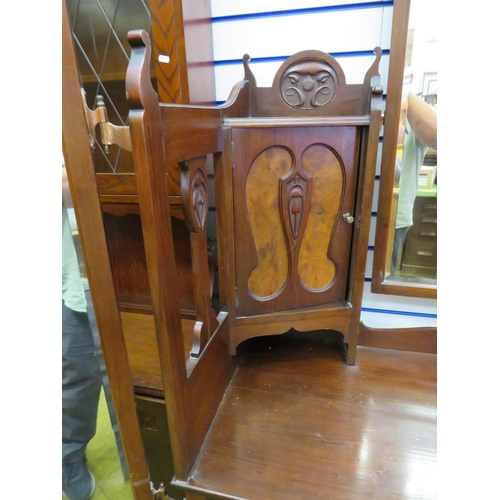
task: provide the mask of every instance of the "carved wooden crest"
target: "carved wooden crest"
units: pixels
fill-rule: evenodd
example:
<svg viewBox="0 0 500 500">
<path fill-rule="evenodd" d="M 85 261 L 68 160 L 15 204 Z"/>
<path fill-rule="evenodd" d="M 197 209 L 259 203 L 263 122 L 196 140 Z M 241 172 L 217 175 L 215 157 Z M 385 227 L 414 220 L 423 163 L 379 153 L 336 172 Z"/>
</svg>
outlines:
<svg viewBox="0 0 500 500">
<path fill-rule="evenodd" d="M 315 109 L 323 107 L 333 99 L 338 87 L 338 79 L 336 74 L 332 67 L 322 60 L 314 58 L 299 60 L 292 65 L 283 73 L 280 83 L 280 90 L 283 100 L 290 106 L 299 109 Z"/>
</svg>

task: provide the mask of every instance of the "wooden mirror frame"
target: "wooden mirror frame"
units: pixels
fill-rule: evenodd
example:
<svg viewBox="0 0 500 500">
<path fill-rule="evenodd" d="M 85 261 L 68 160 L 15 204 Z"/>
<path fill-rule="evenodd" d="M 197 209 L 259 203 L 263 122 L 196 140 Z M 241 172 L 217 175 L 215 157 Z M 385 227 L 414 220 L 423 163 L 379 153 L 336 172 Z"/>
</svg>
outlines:
<svg viewBox="0 0 500 500">
<path fill-rule="evenodd" d="M 373 266 L 371 288 L 372 293 L 378 293 L 414 297 L 437 298 L 437 285 L 410 283 L 389 280 L 386 268 L 387 260 L 392 252 L 391 218 L 395 167 L 397 147 L 397 139 L 401 108 L 402 90 L 406 52 L 411 0 L 394 0 L 387 93 L 384 124 L 384 133 L 381 166 Z"/>
</svg>

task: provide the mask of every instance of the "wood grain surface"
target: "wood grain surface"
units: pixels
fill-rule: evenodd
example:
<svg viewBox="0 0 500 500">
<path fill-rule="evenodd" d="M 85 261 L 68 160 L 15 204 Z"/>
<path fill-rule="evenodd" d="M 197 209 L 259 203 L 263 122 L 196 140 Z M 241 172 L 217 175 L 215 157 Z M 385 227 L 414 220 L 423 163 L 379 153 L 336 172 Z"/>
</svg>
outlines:
<svg viewBox="0 0 500 500">
<path fill-rule="evenodd" d="M 359 347 L 357 367 L 346 366 L 340 352 L 318 342 L 272 337 L 252 341 L 234 376 L 187 485 L 213 492 L 225 492 L 227 498 L 283 500 L 314 499 L 356 500 L 397 498 L 422 500 L 436 498 L 436 356 L 432 355 Z"/>
</svg>

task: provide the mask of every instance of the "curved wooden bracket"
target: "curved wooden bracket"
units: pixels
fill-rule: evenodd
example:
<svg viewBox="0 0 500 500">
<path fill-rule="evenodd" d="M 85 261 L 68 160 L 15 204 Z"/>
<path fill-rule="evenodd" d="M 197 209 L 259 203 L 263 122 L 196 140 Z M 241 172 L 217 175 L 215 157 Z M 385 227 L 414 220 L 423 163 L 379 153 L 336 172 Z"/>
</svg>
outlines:
<svg viewBox="0 0 500 500">
<path fill-rule="evenodd" d="M 249 63 L 251 59 L 251 58 L 249 54 L 244 54 L 243 58 L 244 74 L 244 79 L 246 80 L 250 83 L 252 87 L 256 87 L 256 80 L 254 75 L 250 68 Z"/>
<path fill-rule="evenodd" d="M 128 40 L 132 50 L 126 75 L 126 88 L 127 102 L 130 109 L 145 109 L 147 100 L 152 93 L 156 94 L 151 83 L 150 71 L 151 49 L 151 45 L 149 37 L 145 30 L 133 30 L 128 33 Z"/>
<path fill-rule="evenodd" d="M 211 305 L 211 286 L 209 261 L 207 243 L 206 223 L 208 215 L 209 195 L 206 168 L 206 156 L 201 157 L 179 163 L 181 171 L 181 193 L 182 207 L 186 224 L 190 232 L 191 253 L 194 281 L 194 293 L 196 316 L 196 321 L 193 331 L 193 337 L 191 353 L 191 357 L 198 358 L 218 326 L 216 314 Z"/>
<path fill-rule="evenodd" d="M 374 61 L 370 67 L 367 71 L 365 75 L 364 82 L 365 85 L 369 85 L 371 82 L 373 77 L 380 77 L 379 66 L 382 54 L 382 50 L 380 46 L 376 46 L 373 50 L 376 56 Z"/>
<path fill-rule="evenodd" d="M 374 62 L 365 74 L 364 83 L 364 90 L 367 101 L 370 102 L 370 109 L 382 109 L 382 102 L 383 88 L 380 79 L 379 66 L 382 54 L 382 49 L 378 46 L 374 48 L 375 58 Z"/>
</svg>

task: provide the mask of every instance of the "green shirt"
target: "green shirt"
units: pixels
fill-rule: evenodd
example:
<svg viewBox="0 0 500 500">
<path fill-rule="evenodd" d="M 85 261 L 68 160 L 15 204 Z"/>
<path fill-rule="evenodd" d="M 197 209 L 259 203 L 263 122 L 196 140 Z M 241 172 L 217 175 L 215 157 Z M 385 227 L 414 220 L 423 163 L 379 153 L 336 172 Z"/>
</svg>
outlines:
<svg viewBox="0 0 500 500">
<path fill-rule="evenodd" d="M 407 122 L 405 134 L 403 157 L 401 163 L 401 173 L 399 185 L 399 193 L 397 214 L 396 221 L 396 228 L 408 227 L 413 225 L 413 208 L 418 189 L 418 184 L 419 172 L 423 162 L 425 154 L 428 148 L 422 144 Z"/>
<path fill-rule="evenodd" d="M 62 298 L 66 306 L 71 309 L 78 312 L 87 312 L 87 307 L 83 283 L 81 278 L 79 265 L 68 216 L 67 211 L 63 203 L 62 208 Z"/>
</svg>

